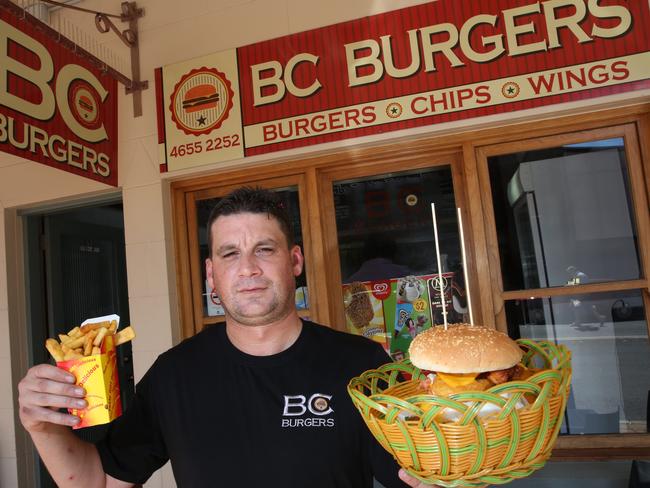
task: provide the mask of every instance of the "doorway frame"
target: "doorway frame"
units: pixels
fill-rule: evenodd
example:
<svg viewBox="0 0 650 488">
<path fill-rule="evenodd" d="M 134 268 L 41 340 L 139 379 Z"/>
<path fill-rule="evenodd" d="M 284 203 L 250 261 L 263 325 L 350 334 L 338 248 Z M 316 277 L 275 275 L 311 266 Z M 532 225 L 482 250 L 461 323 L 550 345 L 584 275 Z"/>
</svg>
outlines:
<svg viewBox="0 0 650 488">
<path fill-rule="evenodd" d="M 13 397 L 14 423 L 18 486 L 24 488 L 37 486 L 39 465 L 37 454 L 30 437 L 20 423 L 17 390 L 18 384 L 30 368 L 31 356 L 31 335 L 29 301 L 29 278 L 27 268 L 28 252 L 27 254 L 26 218 L 33 215 L 124 201 L 121 189 L 112 189 L 75 197 L 59 199 L 26 206 L 4 208 L 4 222 L 7 280 L 13 286 L 7 286 L 9 331 L 12 389 L 15 393 Z"/>
</svg>

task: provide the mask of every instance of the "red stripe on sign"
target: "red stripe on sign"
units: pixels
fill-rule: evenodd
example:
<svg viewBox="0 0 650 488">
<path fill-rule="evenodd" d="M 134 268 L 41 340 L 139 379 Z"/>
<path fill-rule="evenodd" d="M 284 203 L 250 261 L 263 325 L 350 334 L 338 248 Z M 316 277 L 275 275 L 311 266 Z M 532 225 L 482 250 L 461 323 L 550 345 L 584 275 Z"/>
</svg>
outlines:
<svg viewBox="0 0 650 488">
<path fill-rule="evenodd" d="M 440 1 L 343 23 L 245 47 L 240 50 L 241 62 L 253 66 L 272 61 L 284 67 L 295 54 L 309 53 L 318 57 L 317 75 L 322 87 L 316 94 L 298 98 L 288 91 L 282 100 L 262 106 L 253 105 L 251 80 L 245 76 L 241 81 L 244 126 L 308 113 L 397 97 L 409 94 L 473 83 L 530 72 L 552 69 L 649 50 L 650 44 L 642 26 L 647 24 L 648 2 L 629 2 L 622 0 L 602 0 L 597 4 L 582 4 L 584 10 L 573 5 L 552 6 L 545 2 L 522 6 L 518 0 L 486 0 L 481 2 Z M 599 38 L 593 34 L 594 28 L 611 29 L 625 22 L 616 16 L 616 11 L 603 11 L 602 6 L 618 6 L 631 14 L 636 25 L 616 38 L 606 34 Z M 394 68 L 409 66 L 413 57 L 419 57 L 419 70 L 411 76 L 390 76 L 385 69 L 388 54 L 382 51 L 382 38 L 390 42 Z M 414 48 L 409 44 L 408 31 L 417 32 L 418 42 Z M 459 37 L 465 38 L 465 43 L 474 53 L 461 49 Z M 490 58 L 489 53 L 500 49 L 505 52 L 500 56 Z M 489 56 L 483 62 L 474 59 L 481 54 Z M 304 72 L 298 71 L 296 80 L 303 80 Z M 375 76 L 381 70 L 383 76 Z"/>
</svg>

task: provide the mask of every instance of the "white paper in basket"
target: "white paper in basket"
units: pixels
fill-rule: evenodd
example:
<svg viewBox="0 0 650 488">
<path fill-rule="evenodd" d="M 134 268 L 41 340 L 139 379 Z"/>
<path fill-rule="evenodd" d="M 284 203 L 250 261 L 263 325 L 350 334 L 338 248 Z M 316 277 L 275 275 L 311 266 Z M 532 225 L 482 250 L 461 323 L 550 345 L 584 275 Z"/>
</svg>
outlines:
<svg viewBox="0 0 650 488">
<path fill-rule="evenodd" d="M 454 422 L 460 419 L 463 414 L 457 410 L 449 408 L 445 408 L 437 414 L 436 419 L 439 422 L 449 423 Z M 492 403 L 485 403 L 478 412 L 477 416 L 482 419 L 489 417 L 500 412 L 501 411 L 501 407 Z M 522 396 L 517 402 L 515 406 L 516 409 L 521 409 L 529 405 L 529 402 Z M 402 411 L 399 415 L 400 418 L 407 419 L 413 415 L 406 411 Z M 509 393 L 503 393 L 498 395 L 506 399 L 510 398 L 511 394 Z M 432 382 L 435 378 L 435 374 L 429 374 L 428 377 Z M 471 402 L 462 402 L 470 408 L 473 403 Z"/>
</svg>

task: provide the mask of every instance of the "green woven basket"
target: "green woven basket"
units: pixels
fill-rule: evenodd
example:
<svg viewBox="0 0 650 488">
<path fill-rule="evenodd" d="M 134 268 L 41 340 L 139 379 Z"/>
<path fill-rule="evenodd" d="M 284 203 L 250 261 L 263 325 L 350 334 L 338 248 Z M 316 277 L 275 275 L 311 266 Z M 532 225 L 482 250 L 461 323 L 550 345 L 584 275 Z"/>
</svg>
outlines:
<svg viewBox="0 0 650 488">
<path fill-rule="evenodd" d="M 487 484 L 503 484 L 529 475 L 543 466 L 549 457 L 561 426 L 569 390 L 571 374 L 570 352 L 565 346 L 543 341 L 520 339 L 518 343 L 525 352 L 522 362 L 528 367 L 542 368 L 539 372 L 524 380 L 507 382 L 481 392 L 465 392 L 443 397 L 423 393 L 419 386 L 425 375 L 407 360 L 387 364 L 352 379 L 348 385 L 348 392 L 368 427 L 379 442 L 407 472 L 423 481 L 445 487 L 480 486 Z"/>
</svg>

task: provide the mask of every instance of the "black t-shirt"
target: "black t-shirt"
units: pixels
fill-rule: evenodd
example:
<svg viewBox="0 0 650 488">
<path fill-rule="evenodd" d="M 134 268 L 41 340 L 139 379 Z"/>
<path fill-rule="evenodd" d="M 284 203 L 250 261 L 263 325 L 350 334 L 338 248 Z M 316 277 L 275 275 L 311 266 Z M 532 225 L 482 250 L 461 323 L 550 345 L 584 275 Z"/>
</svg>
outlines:
<svg viewBox="0 0 650 488">
<path fill-rule="evenodd" d="M 393 459 L 373 438 L 347 393 L 346 386 L 350 379 L 389 360 L 380 346 L 369 340 L 305 321 L 301 333 L 294 345 L 281 353 L 269 356 L 251 356 L 236 349 L 229 340 L 223 325 L 212 326 L 161 355 L 139 383 L 133 401 L 122 417 L 113 422 L 105 439 L 97 445 L 105 472 L 118 479 L 142 484 L 170 458 L 177 485 L 182 488 L 202 487 L 265 486 L 283 488 L 371 488 L 373 476 L 388 488 L 407 486 L 397 478 L 398 467 Z"/>
</svg>

